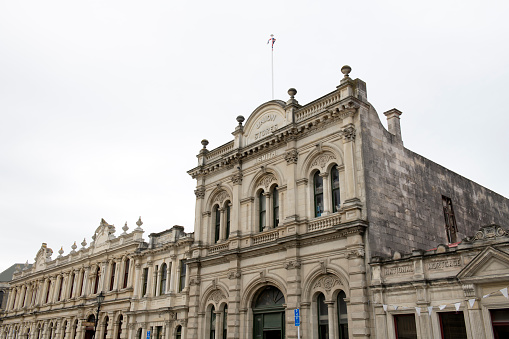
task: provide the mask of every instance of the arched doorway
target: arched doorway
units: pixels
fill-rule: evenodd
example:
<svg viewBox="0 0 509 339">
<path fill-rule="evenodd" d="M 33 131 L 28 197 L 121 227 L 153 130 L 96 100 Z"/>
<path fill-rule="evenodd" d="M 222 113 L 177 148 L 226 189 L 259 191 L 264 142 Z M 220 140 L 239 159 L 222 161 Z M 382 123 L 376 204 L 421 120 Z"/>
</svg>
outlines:
<svg viewBox="0 0 509 339">
<path fill-rule="evenodd" d="M 87 319 L 86 323 L 84 324 L 85 330 L 85 334 L 84 339 L 93 339 L 94 335 L 95 325 L 95 317 L 94 315 L 90 315 Z"/>
<path fill-rule="evenodd" d="M 285 310 L 283 305 L 285 301 L 283 293 L 277 288 L 273 286 L 266 286 L 260 290 L 254 300 L 252 308 L 253 314 L 253 335 L 254 339 L 281 339 L 285 338 Z"/>
</svg>

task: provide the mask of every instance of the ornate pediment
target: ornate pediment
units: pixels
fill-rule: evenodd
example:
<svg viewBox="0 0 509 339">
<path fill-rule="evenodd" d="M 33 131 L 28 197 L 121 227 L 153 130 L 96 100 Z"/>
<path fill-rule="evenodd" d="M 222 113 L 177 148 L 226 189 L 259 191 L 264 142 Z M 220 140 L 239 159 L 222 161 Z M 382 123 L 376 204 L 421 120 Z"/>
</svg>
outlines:
<svg viewBox="0 0 509 339">
<path fill-rule="evenodd" d="M 286 119 L 286 113 L 284 109 L 285 103 L 281 101 L 270 101 L 260 106 L 251 114 L 246 123 L 244 129 L 244 137 L 247 145 L 254 143 L 270 135 L 277 130 L 289 124 L 291 122 Z"/>
<path fill-rule="evenodd" d="M 492 282 L 496 281 L 507 280 L 509 275 L 509 254 L 501 250 L 492 247 L 488 247 L 480 253 L 466 266 L 458 273 L 457 277 L 460 281 L 465 282 L 479 283 L 486 282 Z"/>
</svg>

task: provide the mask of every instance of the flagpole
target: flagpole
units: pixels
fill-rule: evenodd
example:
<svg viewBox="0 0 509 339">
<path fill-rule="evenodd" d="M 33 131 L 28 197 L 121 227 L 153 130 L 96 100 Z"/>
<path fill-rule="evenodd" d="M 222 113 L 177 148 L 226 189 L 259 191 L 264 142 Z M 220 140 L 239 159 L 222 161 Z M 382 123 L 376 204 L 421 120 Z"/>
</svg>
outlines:
<svg viewBox="0 0 509 339">
<path fill-rule="evenodd" d="M 273 50 L 272 48 L 271 57 L 271 61 L 272 77 L 272 100 L 274 100 L 274 78 L 273 61 Z"/>
</svg>

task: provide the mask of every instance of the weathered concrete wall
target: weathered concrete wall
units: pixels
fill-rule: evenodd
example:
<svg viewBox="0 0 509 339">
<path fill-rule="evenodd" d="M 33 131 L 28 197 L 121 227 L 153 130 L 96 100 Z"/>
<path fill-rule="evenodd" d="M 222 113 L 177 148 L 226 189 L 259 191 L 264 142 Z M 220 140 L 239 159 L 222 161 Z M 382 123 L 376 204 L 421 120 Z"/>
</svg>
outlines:
<svg viewBox="0 0 509 339">
<path fill-rule="evenodd" d="M 480 226 L 495 223 L 506 226 L 509 216 L 509 200 L 498 194 L 405 148 L 397 139 L 383 127 L 376 111 L 372 107 L 367 115 L 361 116 L 362 124 L 363 157 L 365 173 L 369 229 L 369 243 L 371 255 L 390 255 L 395 251 L 408 252 L 415 248 L 422 249 L 430 249 L 441 243 L 447 243 L 447 238 L 442 203 L 442 194 L 452 199 L 458 230 L 458 240 L 474 234 Z"/>
</svg>

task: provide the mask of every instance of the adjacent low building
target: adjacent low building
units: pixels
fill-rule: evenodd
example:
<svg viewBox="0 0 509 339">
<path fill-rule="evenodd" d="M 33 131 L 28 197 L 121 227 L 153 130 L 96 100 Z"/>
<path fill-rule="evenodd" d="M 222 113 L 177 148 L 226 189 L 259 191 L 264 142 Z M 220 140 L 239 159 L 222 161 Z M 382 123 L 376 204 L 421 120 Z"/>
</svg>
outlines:
<svg viewBox="0 0 509 339">
<path fill-rule="evenodd" d="M 335 90 L 305 105 L 298 104 L 295 89 L 290 89 L 288 101 L 273 100 L 260 105 L 248 118 L 238 117 L 231 142 L 212 150 L 207 150 L 208 140 L 203 140 L 196 167 L 187 172 L 197 181 L 194 233 L 186 234 L 181 226 L 149 236 L 148 243 L 142 239 L 141 219 L 130 234 L 126 225 L 123 233 L 115 236 L 115 228 L 103 220 L 94 233 L 94 243 L 52 260 L 50 249 L 43 243 L 33 266 L 14 274 L 8 305 L 1 319 L 0 339 L 90 339 L 94 332 L 101 339 L 241 338 L 246 339 L 297 338 L 297 333 L 306 338 L 501 338 L 509 327 L 509 305 L 506 288 L 509 284 L 508 238 L 509 200 L 405 148 L 403 144 L 399 121 L 402 113 L 396 109 L 386 112 L 388 131 L 383 126 L 376 111 L 367 99 L 367 86 L 361 79 L 350 79 L 350 67 L 344 66 L 342 79 Z M 296 311 L 300 319 L 299 332 L 295 324 Z M 104 296 L 98 312 L 98 296 Z"/>
</svg>

